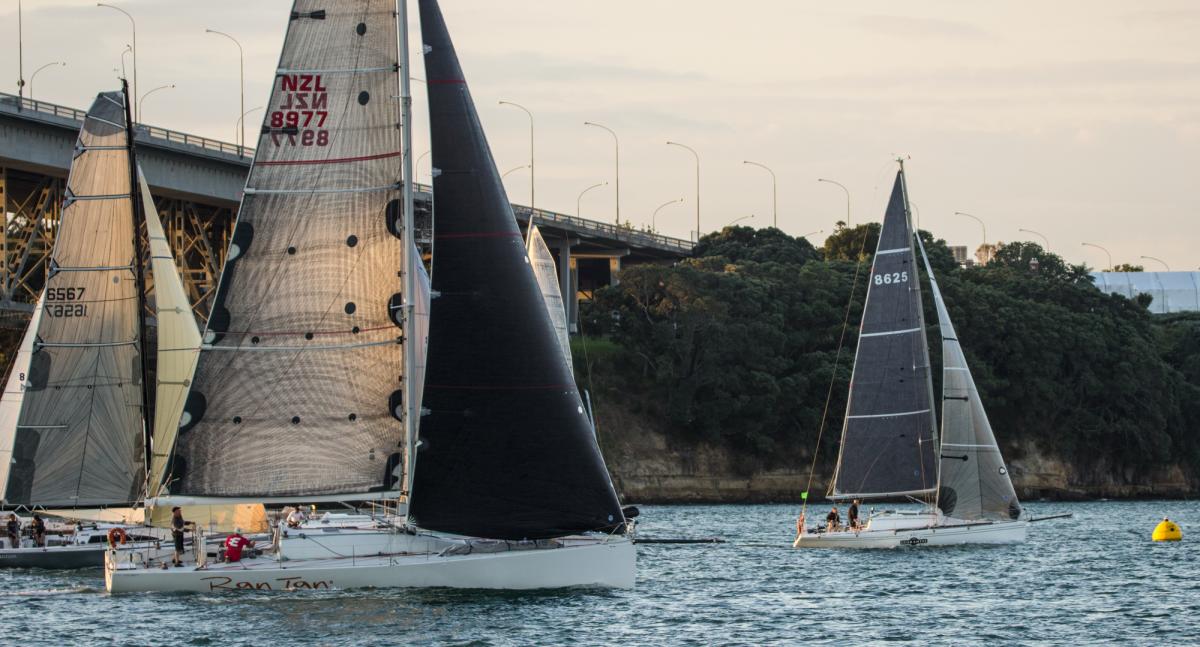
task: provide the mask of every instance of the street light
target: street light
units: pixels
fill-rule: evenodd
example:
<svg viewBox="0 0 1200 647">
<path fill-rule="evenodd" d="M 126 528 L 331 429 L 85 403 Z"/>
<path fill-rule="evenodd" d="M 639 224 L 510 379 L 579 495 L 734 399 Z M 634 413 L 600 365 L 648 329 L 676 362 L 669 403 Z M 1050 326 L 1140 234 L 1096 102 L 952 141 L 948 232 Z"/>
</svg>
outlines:
<svg viewBox="0 0 1200 647">
<path fill-rule="evenodd" d="M 980 224 L 982 228 L 983 234 L 983 244 L 985 248 L 987 245 L 987 240 L 986 225 L 983 220 L 978 217 L 968 213 L 962 212 L 955 212 L 955 215 L 966 217 L 976 220 Z"/>
<path fill-rule="evenodd" d="M 743 163 L 749 165 L 759 167 L 766 170 L 771 175 L 772 179 L 773 205 L 773 227 L 778 229 L 777 210 L 777 180 L 774 171 L 765 165 L 754 161 L 745 160 Z"/>
<path fill-rule="evenodd" d="M 605 181 L 588 187 L 581 192 L 580 193 L 577 198 L 577 208 L 576 213 L 577 217 L 582 217 L 581 212 L 581 201 L 583 196 L 590 191 L 600 187 L 605 186 L 609 183 Z"/>
<path fill-rule="evenodd" d="M 695 206 L 696 204 L 696 239 L 698 242 L 701 234 L 700 215 L 700 161 L 698 153 L 689 146 L 679 143 L 667 140 L 666 144 L 683 148 L 691 152 L 695 159 L 696 177 Z"/>
<path fill-rule="evenodd" d="M 140 115 L 142 112 L 141 108 L 146 98 L 155 92 L 165 89 L 171 89 L 175 88 L 175 84 L 170 84 L 154 88 L 141 96 L 137 103 L 137 111 Z"/>
<path fill-rule="evenodd" d="M 657 213 L 667 206 L 678 203 L 682 203 L 684 201 L 683 197 L 678 199 L 669 201 L 664 203 L 655 209 L 652 215 L 652 219 L 651 230 L 656 232 L 656 219 Z"/>
<path fill-rule="evenodd" d="M 97 3 L 97 7 L 101 7 L 113 9 L 122 13 L 128 18 L 131 24 L 132 34 L 132 47 L 131 47 L 133 59 L 133 83 L 131 88 L 133 96 L 137 97 L 136 90 L 138 89 L 137 76 L 137 60 L 136 37 L 136 24 L 133 17 L 126 11 L 111 4 Z M 136 105 L 135 111 L 132 117 L 135 122 L 139 121 L 140 116 L 136 111 Z"/>
<path fill-rule="evenodd" d="M 264 107 L 260 105 L 259 107 L 255 107 L 245 111 L 239 118 L 237 128 L 234 130 L 242 129 L 245 121 L 245 117 L 250 114 L 258 110 L 262 110 Z M 244 130 L 237 130 L 240 132 L 244 132 Z"/>
<path fill-rule="evenodd" d="M 17 108 L 19 112 L 23 106 L 25 80 L 23 74 L 23 13 L 21 0 L 18 0 L 18 55 L 19 61 L 18 65 L 19 73 L 18 84 L 19 99 L 17 103 Z"/>
<path fill-rule="evenodd" d="M 850 202 L 850 193 L 844 185 L 836 181 L 822 178 L 818 178 L 818 182 L 823 182 L 839 186 L 846 194 L 847 211 L 846 222 L 846 227 L 849 228 L 851 224 L 850 219 L 851 219 Z"/>
<path fill-rule="evenodd" d="M 1017 231 L 1033 234 L 1038 236 L 1042 238 L 1045 243 L 1045 249 L 1048 253 L 1049 249 L 1049 242 L 1047 237 L 1039 232 L 1032 230 L 1020 228 Z"/>
<path fill-rule="evenodd" d="M 30 100 L 34 100 L 34 81 L 38 73 L 43 70 L 56 65 L 66 66 L 66 62 L 50 62 L 36 69 L 31 76 L 28 83 Z"/>
<path fill-rule="evenodd" d="M 1109 263 L 1107 271 L 1114 271 L 1115 267 L 1113 263 L 1112 256 L 1108 249 L 1099 245 L 1086 242 L 1081 243 L 1082 246 L 1093 247 L 1101 250 L 1105 252 L 1108 258 Z"/>
<path fill-rule="evenodd" d="M 125 53 L 132 53 L 132 46 L 127 43 L 125 48 L 121 54 L 121 78 L 127 78 L 125 62 Z"/>
<path fill-rule="evenodd" d="M 532 113 L 522 105 L 504 100 L 500 100 L 498 105 L 505 105 L 517 108 L 523 111 L 528 115 L 530 124 L 530 161 L 527 167 L 531 170 L 530 185 L 530 208 L 532 212 L 535 207 L 535 188 L 534 123 L 534 118 Z"/>
<path fill-rule="evenodd" d="M 427 150 L 418 157 L 416 162 L 414 165 L 414 169 L 418 169 L 421 162 L 426 156 L 430 155 L 431 151 Z M 431 182 L 432 180 L 432 171 L 431 173 Z"/>
<path fill-rule="evenodd" d="M 205 33 L 209 33 L 222 36 L 232 41 L 237 45 L 239 52 L 240 95 L 239 113 L 243 115 L 246 111 L 244 104 L 245 93 L 244 72 L 244 54 L 242 46 L 238 40 L 232 36 L 224 32 L 210 29 L 205 29 Z M 239 141 L 239 149 L 245 148 L 245 126 L 244 121 L 241 124 L 241 129 Z"/>
<path fill-rule="evenodd" d="M 819 231 L 810 232 L 800 237 L 803 238 L 807 239 L 809 236 L 823 233 L 823 230 L 817 230 Z"/>
<path fill-rule="evenodd" d="M 502 180 L 510 174 L 521 169 L 530 168 L 530 165 L 526 164 L 527 165 L 521 165 L 513 168 L 505 172 L 501 176 Z"/>
<path fill-rule="evenodd" d="M 1143 259 L 1155 261 L 1161 264 L 1165 267 L 1168 272 L 1172 271 L 1171 270 L 1170 266 L 1164 261 L 1160 259 L 1155 257 L 1142 255 L 1140 258 Z"/>
<path fill-rule="evenodd" d="M 592 122 L 584 122 L 584 125 L 592 126 L 606 130 L 611 134 L 614 140 L 615 162 L 615 188 L 616 224 L 620 225 L 620 219 L 619 166 L 619 141 L 615 132 L 611 129 L 601 124 Z"/>
<path fill-rule="evenodd" d="M 740 221 L 754 218 L 756 216 L 753 214 L 741 217 L 734 220 L 725 225 L 726 228 L 730 227 Z"/>
</svg>

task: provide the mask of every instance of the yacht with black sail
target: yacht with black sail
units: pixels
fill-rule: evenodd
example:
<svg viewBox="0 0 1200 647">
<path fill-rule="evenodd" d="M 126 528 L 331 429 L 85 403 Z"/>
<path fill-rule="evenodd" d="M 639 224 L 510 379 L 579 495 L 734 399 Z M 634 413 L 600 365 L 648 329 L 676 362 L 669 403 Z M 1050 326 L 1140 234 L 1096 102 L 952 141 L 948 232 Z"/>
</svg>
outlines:
<svg viewBox="0 0 1200 647">
<path fill-rule="evenodd" d="M 889 510 L 871 514 L 860 526 L 809 530 L 803 524 L 793 546 L 800 548 L 885 548 L 965 544 L 1000 544 L 1024 542 L 1029 521 L 1022 511 L 921 239 L 912 228 L 904 167 L 900 161 L 872 264 L 854 364 L 837 465 L 827 498 L 836 501 L 908 498 L 924 504 L 919 511 Z M 917 262 L 919 250 L 938 316 L 942 347 L 941 427 L 939 433 Z"/>
<path fill-rule="evenodd" d="M 445 587 L 511 589 L 634 586 L 635 554 L 629 527 L 614 491 L 479 121 L 439 7 L 434 0 L 419 1 L 429 95 L 436 219 L 430 288 L 413 237 L 411 130 L 406 4 L 387 0 L 297 0 L 293 7 L 267 112 L 220 285 L 187 395 L 161 504 L 229 502 L 396 502 L 396 514 L 363 518 L 359 524 L 309 522 L 296 529 L 281 526 L 264 554 L 231 564 L 211 563 L 200 553 L 195 564 L 173 569 L 141 551 L 111 551 L 105 565 L 109 591 L 297 590 L 366 587 Z"/>
</svg>

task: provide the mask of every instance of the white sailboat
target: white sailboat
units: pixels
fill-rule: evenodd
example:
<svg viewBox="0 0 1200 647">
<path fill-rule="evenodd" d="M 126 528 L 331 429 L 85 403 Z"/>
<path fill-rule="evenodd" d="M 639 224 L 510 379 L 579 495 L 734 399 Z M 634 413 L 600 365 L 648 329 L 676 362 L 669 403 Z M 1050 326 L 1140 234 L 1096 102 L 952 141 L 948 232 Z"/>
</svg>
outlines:
<svg viewBox="0 0 1200 647">
<path fill-rule="evenodd" d="M 836 501 L 913 497 L 928 504 L 921 511 L 886 511 L 872 514 L 857 527 L 802 529 L 793 544 L 799 548 L 886 548 L 967 544 L 1003 544 L 1024 542 L 1029 521 L 1022 511 L 921 240 L 912 229 L 902 161 L 883 222 L 871 272 L 837 466 L 829 498 Z M 939 438 L 916 260 L 919 249 L 937 310 L 942 344 L 942 417 Z"/>
<path fill-rule="evenodd" d="M 282 524 L 264 554 L 234 563 L 210 563 L 202 551 L 188 567 L 172 568 L 143 551 L 111 551 L 105 569 L 108 591 L 296 590 L 367 587 L 553 588 L 577 586 L 632 587 L 635 549 L 528 260 L 436 1 L 420 0 L 429 90 L 437 224 L 433 284 L 426 287 L 413 233 L 410 100 L 406 5 L 389 0 L 295 1 L 268 110 L 218 293 L 185 401 L 162 504 L 233 502 L 399 502 L 399 515 L 327 515 L 292 528 Z"/>
</svg>

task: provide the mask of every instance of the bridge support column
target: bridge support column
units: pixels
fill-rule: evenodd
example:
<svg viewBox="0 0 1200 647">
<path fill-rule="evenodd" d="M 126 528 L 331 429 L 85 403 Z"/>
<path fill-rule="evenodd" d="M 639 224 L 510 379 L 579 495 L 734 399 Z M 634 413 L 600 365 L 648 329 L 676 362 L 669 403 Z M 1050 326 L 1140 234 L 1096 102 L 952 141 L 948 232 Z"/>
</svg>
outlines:
<svg viewBox="0 0 1200 647">
<path fill-rule="evenodd" d="M 621 268 L 621 257 L 617 256 L 609 259 L 610 282 L 610 286 L 616 286 L 620 284 L 619 275 Z"/>
<path fill-rule="evenodd" d="M 568 329 L 571 333 L 577 332 L 577 315 L 576 292 L 572 278 L 572 271 L 574 263 L 571 253 L 572 240 L 568 237 L 560 240 L 557 247 L 558 255 L 558 265 L 560 289 L 566 313 Z"/>
</svg>

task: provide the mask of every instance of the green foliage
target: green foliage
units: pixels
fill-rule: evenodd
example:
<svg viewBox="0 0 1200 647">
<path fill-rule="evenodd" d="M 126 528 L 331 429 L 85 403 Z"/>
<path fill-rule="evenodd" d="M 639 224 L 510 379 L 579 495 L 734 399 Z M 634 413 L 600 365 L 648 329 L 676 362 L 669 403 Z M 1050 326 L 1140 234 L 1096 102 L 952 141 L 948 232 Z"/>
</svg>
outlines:
<svg viewBox="0 0 1200 647">
<path fill-rule="evenodd" d="M 587 334 L 609 340 L 591 364 L 601 380 L 615 384 L 674 437 L 720 444 L 767 462 L 793 463 L 813 450 L 824 415 L 821 461 L 827 464 L 835 458 L 870 258 L 878 236 L 878 224 L 839 229 L 824 243 L 823 258 L 806 242 L 773 229 L 728 228 L 701 240 L 694 257 L 672 266 L 646 265 L 625 268 L 619 286 L 600 289 L 582 313 Z M 1095 289 L 1085 268 L 1071 265 L 1032 242 L 1003 245 L 991 265 L 960 270 L 945 244 L 923 231 L 921 235 L 1001 444 L 1011 453 L 1024 440 L 1086 465 L 1137 471 L 1169 461 L 1200 468 L 1200 316 L 1156 320 L 1139 303 Z M 939 361 L 936 330 L 930 330 L 935 363 Z M 840 359 L 837 351 L 848 318 Z M 927 320 L 935 322 L 929 298 Z"/>
<path fill-rule="evenodd" d="M 1144 266 L 1125 263 L 1123 263 L 1118 265 L 1110 271 L 1117 272 L 1145 272 Z"/>
</svg>

